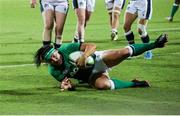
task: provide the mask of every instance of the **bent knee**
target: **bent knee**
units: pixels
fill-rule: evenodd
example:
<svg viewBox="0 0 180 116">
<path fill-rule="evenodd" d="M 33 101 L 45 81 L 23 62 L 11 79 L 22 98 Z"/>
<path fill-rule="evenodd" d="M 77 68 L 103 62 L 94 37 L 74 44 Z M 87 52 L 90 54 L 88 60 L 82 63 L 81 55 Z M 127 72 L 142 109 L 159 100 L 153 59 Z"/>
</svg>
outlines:
<svg viewBox="0 0 180 116">
<path fill-rule="evenodd" d="M 130 53 L 128 48 L 125 48 L 122 52 L 122 53 L 124 56 L 128 56 L 129 54 Z"/>
<path fill-rule="evenodd" d="M 105 90 L 110 89 L 111 86 L 108 78 L 104 79 L 98 78 L 95 83 L 95 88 L 101 90 Z"/>
<path fill-rule="evenodd" d="M 53 30 L 53 25 L 45 25 L 44 29 L 45 27 L 45 30 Z"/>
<path fill-rule="evenodd" d="M 110 88 L 109 84 L 105 83 L 97 83 L 99 84 L 95 84 L 95 88 L 101 90 L 105 90 L 110 89 Z"/>
</svg>

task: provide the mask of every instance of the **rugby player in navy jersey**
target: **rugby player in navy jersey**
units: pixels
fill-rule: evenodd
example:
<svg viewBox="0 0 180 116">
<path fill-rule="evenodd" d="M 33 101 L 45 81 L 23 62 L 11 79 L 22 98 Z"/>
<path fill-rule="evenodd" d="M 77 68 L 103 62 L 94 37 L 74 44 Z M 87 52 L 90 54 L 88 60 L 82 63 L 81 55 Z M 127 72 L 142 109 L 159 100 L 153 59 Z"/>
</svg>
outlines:
<svg viewBox="0 0 180 116">
<path fill-rule="evenodd" d="M 119 22 L 119 18 L 121 11 L 123 8 L 125 4 L 125 0 L 105 0 L 105 2 L 106 8 L 109 14 L 110 19 L 111 35 L 111 40 L 117 40 L 118 38 L 118 32 Z"/>
<path fill-rule="evenodd" d="M 150 41 L 150 39 L 146 27 L 147 29 L 148 20 L 152 19 L 151 18 L 152 12 L 152 0 L 130 0 L 128 5 L 127 6 L 125 14 L 124 25 L 125 36 L 128 42 L 128 44 L 133 44 L 135 43 L 134 36 L 132 29 L 131 30 L 132 25 L 137 18 L 138 20 L 138 24 L 137 26 L 138 32 L 143 43 L 149 43 Z M 152 53 L 151 51 L 147 51 L 146 53 L 145 51 L 144 58 L 147 59 L 151 59 L 152 57 Z"/>
<path fill-rule="evenodd" d="M 71 0 L 73 1 L 73 5 L 75 12 L 75 13 L 77 17 L 77 21 L 75 33 L 74 37 L 73 42 L 84 42 L 85 40 L 85 28 L 87 25 L 87 23 L 90 19 L 92 13 L 93 13 L 95 5 L 95 0 Z"/>
</svg>

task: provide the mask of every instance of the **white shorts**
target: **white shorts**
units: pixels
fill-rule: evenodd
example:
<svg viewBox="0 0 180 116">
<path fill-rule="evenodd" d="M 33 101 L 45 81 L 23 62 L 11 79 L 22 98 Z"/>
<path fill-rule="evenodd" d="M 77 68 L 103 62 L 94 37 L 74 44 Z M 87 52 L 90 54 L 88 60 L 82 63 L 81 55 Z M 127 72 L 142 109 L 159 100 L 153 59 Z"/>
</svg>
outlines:
<svg viewBox="0 0 180 116">
<path fill-rule="evenodd" d="M 80 8 L 81 9 L 85 9 L 90 12 L 93 12 L 95 7 L 95 0 L 73 0 L 73 8 L 75 9 Z"/>
<path fill-rule="evenodd" d="M 69 7 L 68 2 L 67 0 L 40 0 L 41 12 L 51 9 L 51 10 L 59 12 L 66 14 L 67 14 L 68 10 Z"/>
<path fill-rule="evenodd" d="M 110 69 L 110 67 L 109 69 L 105 63 L 104 64 L 103 57 L 103 53 L 106 51 L 96 51 L 94 54 L 96 55 L 94 68 L 93 69 L 92 73 L 95 74 L 93 73 L 103 72 L 108 74 L 108 72 Z"/>
<path fill-rule="evenodd" d="M 139 19 L 151 19 L 152 13 L 152 0 L 130 0 L 129 4 L 127 6 L 126 12 L 128 12 L 132 14 L 136 14 L 137 13 Z"/>
<path fill-rule="evenodd" d="M 69 0 L 40 0 L 40 2 L 54 2 L 52 3 L 57 2 L 65 2 Z"/>
<path fill-rule="evenodd" d="M 120 8 L 118 9 L 123 9 L 123 8 L 125 4 L 125 0 L 105 0 L 106 10 L 107 8 L 108 12 L 112 12 L 112 10 L 116 7 Z"/>
</svg>

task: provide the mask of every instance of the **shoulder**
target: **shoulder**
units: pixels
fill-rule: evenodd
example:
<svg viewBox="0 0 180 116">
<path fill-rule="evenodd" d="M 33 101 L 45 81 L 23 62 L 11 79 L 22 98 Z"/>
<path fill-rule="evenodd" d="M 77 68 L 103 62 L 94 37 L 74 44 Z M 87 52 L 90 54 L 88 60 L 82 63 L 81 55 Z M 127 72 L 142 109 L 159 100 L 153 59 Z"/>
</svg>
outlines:
<svg viewBox="0 0 180 116">
<path fill-rule="evenodd" d="M 48 70 L 49 74 L 53 76 L 56 80 L 60 81 L 64 79 L 65 75 L 63 73 L 63 69 L 58 68 L 51 65 L 48 65 Z"/>
<path fill-rule="evenodd" d="M 48 67 L 48 72 L 53 76 L 57 76 L 62 74 L 64 70 L 64 67 L 57 67 L 49 64 Z"/>
<path fill-rule="evenodd" d="M 62 44 L 60 48 L 59 49 L 59 50 L 66 49 L 78 49 L 79 51 L 81 44 L 79 43 L 66 43 Z"/>
</svg>

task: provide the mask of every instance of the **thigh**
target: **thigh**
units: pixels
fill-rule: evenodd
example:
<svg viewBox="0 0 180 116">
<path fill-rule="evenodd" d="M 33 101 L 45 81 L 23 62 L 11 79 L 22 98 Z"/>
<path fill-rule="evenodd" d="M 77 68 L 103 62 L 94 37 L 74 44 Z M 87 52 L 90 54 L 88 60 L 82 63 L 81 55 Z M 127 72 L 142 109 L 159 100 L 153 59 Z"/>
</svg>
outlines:
<svg viewBox="0 0 180 116">
<path fill-rule="evenodd" d="M 61 2 L 63 3 L 59 3 L 55 4 L 56 8 L 55 6 L 55 14 L 56 26 L 59 31 L 63 31 L 62 30 L 64 26 L 64 22 L 65 23 L 68 10 L 68 3 L 66 2 Z"/>
<path fill-rule="evenodd" d="M 48 26 L 48 27 L 52 25 L 53 25 L 55 13 L 54 15 L 54 6 L 48 2 L 42 1 L 40 3 L 41 12 L 43 17 L 44 23 L 44 25 Z"/>
<path fill-rule="evenodd" d="M 111 67 L 115 66 L 119 64 L 128 57 L 129 57 L 129 49 L 128 48 L 124 48 L 122 49 L 112 50 L 108 50 L 103 53 L 102 58 L 105 63 L 107 66 L 107 67 Z"/>
<path fill-rule="evenodd" d="M 126 12 L 125 15 L 124 21 L 124 25 L 127 27 L 131 27 L 132 23 L 136 20 L 137 16 L 137 14 L 133 14 L 129 12 Z"/>
<path fill-rule="evenodd" d="M 86 10 L 84 9 L 78 8 L 74 10 L 76 11 L 75 12 L 78 18 L 78 22 L 83 22 L 84 24 L 86 15 Z"/>
<path fill-rule="evenodd" d="M 66 14 L 59 12 L 57 12 L 55 13 L 56 17 L 56 25 L 57 31 L 62 33 L 63 28 L 66 20 Z"/>
<path fill-rule="evenodd" d="M 55 15 L 53 10 L 49 9 L 44 11 L 43 10 L 42 15 L 44 23 L 45 26 L 53 28 L 54 21 L 54 17 Z"/>
<path fill-rule="evenodd" d="M 85 22 L 86 22 L 90 19 L 92 12 L 90 12 L 86 10 L 85 13 L 86 11 L 85 16 Z"/>
<path fill-rule="evenodd" d="M 86 9 L 86 0 L 73 0 L 73 8 L 76 9 Z"/>
</svg>

